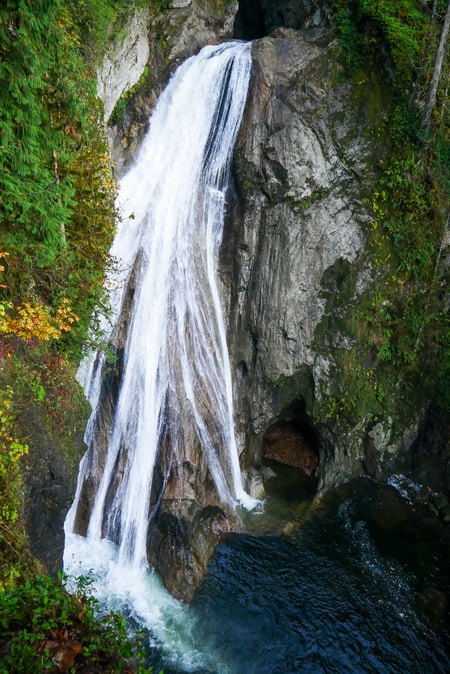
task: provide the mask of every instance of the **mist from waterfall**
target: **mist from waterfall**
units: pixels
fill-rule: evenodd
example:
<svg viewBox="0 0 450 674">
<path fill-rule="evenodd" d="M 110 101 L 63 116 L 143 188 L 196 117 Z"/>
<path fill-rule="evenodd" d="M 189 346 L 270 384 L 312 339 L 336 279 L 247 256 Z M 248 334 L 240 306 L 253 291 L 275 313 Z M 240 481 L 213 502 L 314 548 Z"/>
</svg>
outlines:
<svg viewBox="0 0 450 674">
<path fill-rule="evenodd" d="M 178 68 L 158 102 L 136 162 L 120 183 L 119 208 L 122 216 L 111 252 L 120 266 L 108 279 L 113 318 L 104 321 L 106 340 L 117 331 L 130 277 L 135 288 L 124 354 L 124 367 L 107 452 L 85 540 L 73 533 L 80 492 L 91 471 L 99 471 L 102 463 L 96 459 L 96 421 L 101 405 L 101 388 L 106 356 L 99 352 L 85 368 L 83 384 L 93 409 L 84 437 L 89 450 L 81 463 L 76 497 L 66 520 L 65 568 L 75 574 L 93 567 L 104 579 L 112 573 L 110 562 L 117 569 L 126 569 L 128 580 L 131 573 L 147 573 L 146 547 L 150 497 L 155 463 L 161 443 L 170 443 L 171 456 L 177 456 L 178 444 L 194 438 L 199 442 L 220 499 L 229 504 L 250 501 L 242 486 L 233 422 L 232 385 L 223 314 L 216 277 L 218 253 L 222 238 L 232 153 L 245 104 L 251 67 L 250 44 L 231 42 L 205 48 Z M 120 464 L 121 480 L 115 478 Z"/>
</svg>

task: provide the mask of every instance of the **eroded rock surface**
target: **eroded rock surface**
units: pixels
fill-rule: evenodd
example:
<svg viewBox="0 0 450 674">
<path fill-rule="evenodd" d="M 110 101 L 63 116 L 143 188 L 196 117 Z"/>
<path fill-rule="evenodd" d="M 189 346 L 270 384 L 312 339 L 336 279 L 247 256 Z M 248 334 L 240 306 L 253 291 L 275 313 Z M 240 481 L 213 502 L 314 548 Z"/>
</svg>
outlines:
<svg viewBox="0 0 450 674">
<path fill-rule="evenodd" d="M 341 77 L 337 47 L 326 27 L 304 31 L 278 29 L 272 36 L 253 43 L 254 73 L 245 117 L 235 154 L 236 187 L 239 203 L 232 216 L 223 249 L 222 278 L 229 294 L 229 334 L 234 370 L 237 426 L 242 448 L 246 449 L 248 463 L 261 458 L 263 433 L 281 416 L 284 407 L 296 399 L 304 403 L 307 417 L 313 419 L 335 368 L 333 348 L 353 349 L 352 341 L 339 326 L 339 317 L 344 318 L 371 280 L 370 262 L 362 264 L 371 218 L 365 198 L 373 177 L 373 158 L 379 150 L 368 132 L 367 109 L 355 103 L 352 86 Z M 364 472 L 361 435 L 353 447 L 351 438 L 339 437 L 332 425 L 321 429 L 319 476 L 320 491 Z"/>
<path fill-rule="evenodd" d="M 149 42 L 147 36 L 150 15 L 148 9 L 137 9 L 128 16 L 127 22 L 122 31 L 120 36 L 113 41 L 104 57 L 103 62 L 97 73 L 97 91 L 104 104 L 104 113 L 105 121 L 109 120 L 115 105 L 122 94 L 132 88 L 139 80 L 149 59 Z"/>
</svg>

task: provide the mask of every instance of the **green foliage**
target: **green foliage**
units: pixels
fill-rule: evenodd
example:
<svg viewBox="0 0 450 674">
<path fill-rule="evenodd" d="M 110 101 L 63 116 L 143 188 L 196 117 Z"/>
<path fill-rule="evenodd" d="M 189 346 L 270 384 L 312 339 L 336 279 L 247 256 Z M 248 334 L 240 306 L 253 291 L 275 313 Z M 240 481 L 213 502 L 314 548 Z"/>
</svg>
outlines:
<svg viewBox="0 0 450 674">
<path fill-rule="evenodd" d="M 5 386 L 0 392 L 0 595 L 5 588 L 14 583 L 19 574 L 20 562 L 27 556 L 23 554 L 24 539 L 18 519 L 21 500 L 21 480 L 20 461 L 22 456 L 28 452 L 28 446 L 17 438 L 16 429 L 16 420 L 13 405 L 13 390 L 11 386 Z"/>
<path fill-rule="evenodd" d="M 379 181 L 379 187 L 374 193 L 373 208 L 377 218 L 374 222 L 374 227 L 381 225 L 389 235 L 398 265 L 397 271 L 405 272 L 415 278 L 425 281 L 430 278 L 433 271 L 436 251 L 442 235 L 442 230 L 437 231 L 432 226 L 433 188 L 417 157 L 412 153 L 404 157 L 395 154 L 383 171 Z"/>
<path fill-rule="evenodd" d="M 417 0 L 359 0 L 361 15 L 376 21 L 387 41 L 394 64 L 398 75 L 402 77 L 402 86 L 411 81 L 414 70 L 418 65 L 418 59 L 420 51 L 420 41 L 427 24 L 423 8 Z"/>
<path fill-rule="evenodd" d="M 364 61 L 364 57 L 362 53 L 358 29 L 355 22 L 347 9 L 340 9 L 336 14 L 334 18 L 339 37 L 340 42 L 342 49 L 342 61 L 346 68 L 351 69 L 360 67 Z"/>
<path fill-rule="evenodd" d="M 83 55 L 92 64 L 97 63 L 105 48 L 109 39 L 113 38 L 120 32 L 123 20 L 130 11 L 130 0 L 65 0 L 70 12 L 76 25 L 80 40 L 80 45 Z M 162 11 L 168 8 L 169 4 L 168 0 L 133 0 L 132 5 L 143 8 L 150 8 L 156 11 Z"/>
<path fill-rule="evenodd" d="M 390 120 L 390 133 L 394 149 L 398 150 L 402 150 L 405 145 L 412 146 L 417 149 L 420 131 L 420 110 L 417 105 L 410 102 L 404 96 L 399 98 Z"/>
<path fill-rule="evenodd" d="M 11 524 L 17 521 L 20 502 L 20 460 L 23 455 L 28 452 L 28 445 L 18 441 L 15 435 L 15 419 L 12 411 L 13 389 L 9 386 L 0 391 L 0 524 Z"/>
<path fill-rule="evenodd" d="M 43 320 L 56 315 L 62 302 L 67 302 L 77 319 L 69 326 L 75 331 L 60 342 L 60 347 L 75 357 L 79 356 L 93 309 L 102 299 L 102 282 L 115 225 L 115 190 L 104 132 L 100 103 L 95 97 L 95 78 L 83 60 L 82 39 L 89 27 L 88 14 L 96 26 L 101 26 L 100 15 L 103 6 L 105 22 L 110 20 L 109 2 L 87 3 L 82 0 L 10 0 L 0 11 L 0 83 L 3 93 L 0 106 L 1 119 L 0 190 L 0 254 L 5 260 L 0 295 L 3 317 L 12 322 L 25 305 Z"/>
<path fill-rule="evenodd" d="M 64 171 L 68 150 L 68 139 L 61 125 L 61 110 L 67 115 L 73 114 L 71 83 L 65 72 L 67 54 L 65 48 L 64 31 L 58 20 L 58 0 L 30 3 L 19 1 L 7 3 L 0 11 L 0 85 L 2 92 L 2 113 L 0 169 L 0 191 L 3 197 L 0 203 L 0 229 L 4 244 L 22 254 L 28 261 L 33 260 L 38 267 L 54 261 L 57 252 L 64 244 L 63 226 L 72 209 L 74 194 L 72 180 Z M 47 105 L 42 104 L 43 99 L 47 101 Z"/>
<path fill-rule="evenodd" d="M 433 169 L 436 179 L 439 183 L 443 192 L 443 201 L 448 203 L 450 200 L 450 123 L 438 129 L 434 138 L 434 152 L 432 157 L 433 165 Z"/>
<path fill-rule="evenodd" d="M 329 390 L 322 391 L 320 406 L 318 410 L 318 418 L 322 424 L 331 421 L 342 429 L 355 434 L 355 430 L 360 425 L 366 425 L 385 419 L 387 410 L 393 414 L 394 388 L 389 377 L 383 377 L 375 367 L 364 367 L 361 363 L 361 354 L 356 350 L 337 350 L 335 354 L 336 368 L 335 372 L 331 373 Z M 360 443 L 360 436 L 356 434 L 356 441 Z"/>
<path fill-rule="evenodd" d="M 375 372 L 373 379 L 384 392 L 396 390 L 395 400 L 403 400 L 396 413 L 404 419 L 412 419 L 422 401 L 431 398 L 443 405 L 445 386 L 437 387 L 437 380 L 447 381 L 450 368 L 450 325 L 449 316 L 441 300 L 448 291 L 448 275 L 440 264 L 441 244 L 446 226 L 438 207 L 442 196 L 424 158 L 410 149 L 397 150 L 385 164 L 373 196 L 374 219 L 370 236 L 370 244 L 374 266 L 374 281 L 362 297 L 355 315 L 352 330 L 357 346 L 358 359 L 366 362 L 364 369 L 354 364 L 350 371 L 343 365 L 348 381 L 345 388 L 351 399 L 363 402 L 372 419 L 383 414 L 383 408 L 393 410 L 385 399 L 380 407 L 369 389 L 361 396 L 361 386 L 369 372 Z M 344 416 L 354 421 L 356 412 L 347 403 Z"/>
<path fill-rule="evenodd" d="M 77 26 L 78 30 L 80 46 L 85 57 L 89 58 L 95 62 L 98 58 L 106 44 L 113 24 L 117 18 L 117 7 L 121 4 L 112 0 L 67 0 L 67 4 L 70 14 L 73 18 Z"/>
<path fill-rule="evenodd" d="M 35 435 L 30 436 L 30 430 L 42 429 L 40 437 L 48 437 L 60 447 L 61 456 L 75 472 L 81 451 L 75 440 L 81 437 L 88 415 L 88 404 L 80 387 L 74 379 L 74 368 L 59 356 L 50 354 L 44 343 L 20 353 L 4 340 L 0 345 L 0 560 L 0 592 L 14 584 L 18 578 L 23 577 L 25 564 L 36 570 L 36 562 L 30 556 L 20 516 L 23 489 L 22 476 L 27 464 L 33 465 L 40 452 L 39 441 Z"/>
<path fill-rule="evenodd" d="M 448 405 L 450 376 L 450 318 L 446 306 L 450 279 L 442 258 L 450 194 L 450 147 L 447 82 L 448 64 L 444 66 L 431 132 L 425 140 L 420 129 L 423 104 L 431 76 L 440 30 L 440 22 L 448 4 L 438 1 L 436 14 L 431 13 L 435 3 L 423 3 L 416 0 L 356 0 L 352 2 L 332 0 L 332 7 L 344 65 L 355 74 L 358 82 L 366 79 L 373 68 L 384 69 L 385 79 L 391 83 L 392 112 L 386 109 L 371 133 L 383 143 L 384 155 L 373 191 L 371 202 L 374 217 L 369 237 L 368 257 L 373 265 L 372 283 L 358 301 L 346 326 L 347 333 L 353 340 L 352 350 L 335 350 L 336 378 L 331 378 L 329 391 L 324 394 L 330 414 L 351 428 L 365 419 L 365 423 L 381 418 L 389 411 L 402 420 L 403 427 L 415 417 L 418 409 L 431 399 L 437 404 Z M 375 95 L 367 92 L 367 113 Z"/>
<path fill-rule="evenodd" d="M 128 670 L 127 661 L 131 658 L 136 658 L 136 672 L 140 674 L 151 673 L 153 669 L 144 667 L 138 652 L 139 641 L 132 642 L 128 639 L 124 618 L 116 613 L 100 615 L 98 602 L 89 591 L 89 580 L 81 578 L 74 594 L 66 591 L 63 577 L 55 581 L 48 577 L 34 576 L 13 589 L 5 591 L 1 596 L 0 619 L 0 651 L 3 643 L 3 660 L 0 666 L 0 674 L 37 674 L 41 672 L 57 672 L 76 671 L 81 667 L 98 672 L 124 672 Z"/>
<path fill-rule="evenodd" d="M 23 354 L 7 350 L 6 342 L 6 357 L 1 370 L 0 385 L 7 390 L 15 390 L 10 399 L 10 410 L 15 422 L 15 427 L 20 431 L 22 436 L 26 435 L 22 428 L 22 415 L 30 410 L 39 418 L 39 425 L 44 428 L 48 434 L 56 439 L 69 463 L 78 461 L 79 457 L 77 449 L 72 445 L 72 438 L 82 435 L 89 412 L 89 407 L 81 387 L 75 380 L 75 365 L 63 358 L 57 353 L 52 353 L 44 346 L 39 344 L 31 349 L 26 349 Z"/>
<path fill-rule="evenodd" d="M 116 124 L 124 118 L 127 106 L 133 96 L 142 86 L 144 82 L 148 79 L 149 73 L 148 66 L 145 66 L 143 73 L 136 84 L 123 94 L 118 100 L 114 108 L 108 121 L 110 125 Z"/>
<path fill-rule="evenodd" d="M 417 0 L 358 0 L 354 2 L 342 2 L 342 0 L 334 0 L 331 4 L 334 11 L 336 27 L 343 50 L 343 61 L 346 66 L 352 68 L 358 68 L 366 58 L 373 59 L 379 58 L 383 39 L 388 47 L 401 88 L 411 82 L 415 70 L 418 66 L 422 43 L 428 23 L 426 8 Z"/>
</svg>

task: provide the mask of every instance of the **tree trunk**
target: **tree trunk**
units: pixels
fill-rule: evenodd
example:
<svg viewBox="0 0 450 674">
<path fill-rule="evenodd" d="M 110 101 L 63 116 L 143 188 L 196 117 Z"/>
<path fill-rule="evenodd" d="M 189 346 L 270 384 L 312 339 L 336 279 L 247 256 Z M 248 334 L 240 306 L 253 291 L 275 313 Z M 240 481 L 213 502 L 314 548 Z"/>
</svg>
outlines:
<svg viewBox="0 0 450 674">
<path fill-rule="evenodd" d="M 450 26 L 450 1 L 449 1 L 441 33 L 435 60 L 432 78 L 429 85 L 421 122 L 421 130 L 426 133 L 429 132 L 431 124 L 431 116 L 436 103 L 437 92 L 444 56 L 446 42 Z"/>
<path fill-rule="evenodd" d="M 54 167 L 55 180 L 59 188 L 60 182 L 60 180 L 58 171 L 58 167 L 57 154 L 55 149 L 53 149 Z M 66 236 L 65 227 L 64 222 L 61 222 L 60 227 L 61 237 L 61 241 L 62 247 L 65 247 L 67 243 Z"/>
</svg>

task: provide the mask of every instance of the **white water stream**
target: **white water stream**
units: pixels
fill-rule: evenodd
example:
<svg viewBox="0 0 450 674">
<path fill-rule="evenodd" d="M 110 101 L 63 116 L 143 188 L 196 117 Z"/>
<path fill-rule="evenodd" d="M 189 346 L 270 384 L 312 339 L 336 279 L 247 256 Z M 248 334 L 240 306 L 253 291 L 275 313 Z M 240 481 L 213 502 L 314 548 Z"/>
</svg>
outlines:
<svg viewBox="0 0 450 674">
<path fill-rule="evenodd" d="M 118 319 L 129 277 L 137 256 L 140 262 L 125 353 L 124 370 L 105 464 L 90 519 L 87 539 L 72 534 L 80 492 L 90 469 L 98 470 L 97 462 L 81 463 L 77 495 L 66 521 L 65 569 L 75 575 L 93 570 L 99 595 L 111 603 L 111 595 L 128 606 L 137 619 L 151 629 L 158 641 L 166 644 L 174 659 L 187 669 L 199 664 L 196 646 L 186 618 L 186 609 L 169 597 L 147 564 L 146 548 L 150 495 L 155 460 L 160 442 L 169 437 L 173 454 L 178 451 L 177 443 L 195 434 L 198 438 L 221 500 L 250 506 L 250 500 L 243 489 L 233 425 L 232 386 L 224 323 L 216 279 L 217 256 L 222 236 L 232 152 L 244 109 L 251 67 L 250 45 L 234 42 L 206 48 L 178 68 L 159 101 L 138 158 L 120 184 L 119 206 L 123 216 L 111 252 L 120 263 L 120 271 L 109 279 L 113 318 L 109 329 L 105 320 L 105 336 L 112 334 Z M 93 410 L 86 432 L 86 445 L 95 449 L 94 429 L 101 388 L 102 358 L 85 369 L 85 388 Z M 105 504 L 120 455 L 124 474 L 106 513 Z M 120 540 L 117 548 L 107 540 Z"/>
</svg>

